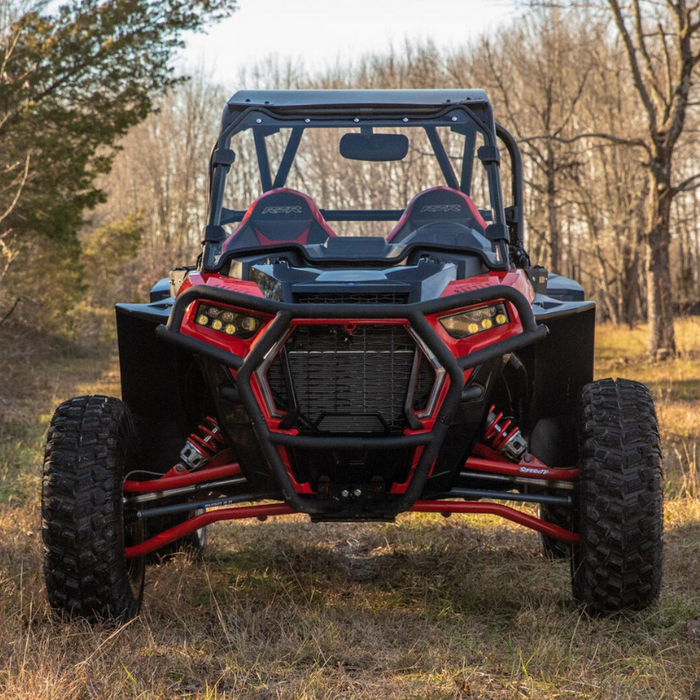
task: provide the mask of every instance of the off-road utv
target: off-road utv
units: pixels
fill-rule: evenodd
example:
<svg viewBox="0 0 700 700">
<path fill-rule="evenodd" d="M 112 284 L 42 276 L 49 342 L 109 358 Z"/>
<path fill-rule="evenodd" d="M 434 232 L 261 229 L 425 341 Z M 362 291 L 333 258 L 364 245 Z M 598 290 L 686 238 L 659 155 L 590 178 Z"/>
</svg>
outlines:
<svg viewBox="0 0 700 700">
<path fill-rule="evenodd" d="M 532 266 L 523 245 L 522 167 L 517 142 L 495 120 L 486 94 L 479 90 L 348 91 L 242 91 L 225 106 L 221 134 L 211 155 L 209 220 L 197 266 L 179 269 L 153 288 L 151 303 L 117 305 L 122 400 L 97 395 L 76 398 L 59 405 L 48 433 L 42 496 L 44 568 L 50 602 L 57 611 L 89 617 L 129 619 L 140 609 L 146 559 L 182 547 L 201 548 L 206 525 L 223 520 L 305 513 L 314 521 L 390 521 L 405 512 L 496 514 L 537 531 L 545 555 L 570 555 L 574 598 L 594 613 L 645 608 L 659 596 L 662 548 L 662 492 L 658 432 L 652 400 L 646 387 L 627 380 L 593 380 L 594 306 L 577 283 Z M 504 202 L 500 171 L 508 181 Z"/>
</svg>

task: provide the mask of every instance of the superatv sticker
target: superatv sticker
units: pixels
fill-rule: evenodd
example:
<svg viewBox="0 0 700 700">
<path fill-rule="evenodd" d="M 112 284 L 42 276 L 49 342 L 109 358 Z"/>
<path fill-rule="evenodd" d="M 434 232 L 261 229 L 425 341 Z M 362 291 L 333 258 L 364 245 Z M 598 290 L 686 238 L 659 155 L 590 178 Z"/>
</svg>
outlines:
<svg viewBox="0 0 700 700">
<path fill-rule="evenodd" d="M 269 206 L 264 208 L 262 215 L 269 214 L 302 214 L 302 206 Z"/>
<path fill-rule="evenodd" d="M 426 212 L 430 213 L 443 212 L 461 212 L 462 208 L 460 204 L 437 204 L 435 205 L 425 205 L 421 208 L 420 213 L 424 213 Z"/>
<path fill-rule="evenodd" d="M 530 468 L 530 467 L 521 466 L 518 470 L 522 473 L 540 475 L 547 474 L 549 470 L 547 469 Z"/>
</svg>

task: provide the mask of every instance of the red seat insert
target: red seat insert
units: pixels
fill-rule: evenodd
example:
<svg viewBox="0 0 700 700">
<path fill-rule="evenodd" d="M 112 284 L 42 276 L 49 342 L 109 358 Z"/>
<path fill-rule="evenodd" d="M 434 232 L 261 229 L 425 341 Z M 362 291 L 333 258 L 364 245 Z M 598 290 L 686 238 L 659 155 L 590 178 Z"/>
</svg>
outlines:
<svg viewBox="0 0 700 700">
<path fill-rule="evenodd" d="M 335 233 L 331 230 L 313 201 L 306 195 L 288 188 L 278 188 L 267 192 L 260 196 L 251 204 L 239 225 L 223 244 L 224 252 L 235 242 L 236 247 L 246 247 L 265 246 L 293 242 L 301 245 L 323 243 L 330 237 L 335 237 Z"/>
<path fill-rule="evenodd" d="M 399 243 L 414 231 L 424 225 L 432 222 L 453 221 L 484 234 L 486 230 L 487 225 L 476 206 L 467 195 L 457 190 L 444 186 L 439 186 L 424 191 L 415 196 L 409 203 L 403 215 L 394 228 L 386 237 L 387 242 Z"/>
</svg>

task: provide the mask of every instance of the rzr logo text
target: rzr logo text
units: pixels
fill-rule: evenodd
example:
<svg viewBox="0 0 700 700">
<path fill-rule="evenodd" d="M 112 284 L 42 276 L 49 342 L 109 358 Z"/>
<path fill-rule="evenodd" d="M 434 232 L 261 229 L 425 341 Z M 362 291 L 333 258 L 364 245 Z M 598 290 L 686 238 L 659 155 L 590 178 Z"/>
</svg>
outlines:
<svg viewBox="0 0 700 700">
<path fill-rule="evenodd" d="M 269 214 L 301 214 L 302 210 L 301 206 L 270 206 L 263 209 L 262 215 Z"/>
<path fill-rule="evenodd" d="M 424 213 L 427 212 L 431 213 L 440 212 L 459 212 L 462 210 L 461 205 L 457 204 L 446 204 L 442 205 L 427 205 L 423 206 L 420 213 Z"/>
</svg>

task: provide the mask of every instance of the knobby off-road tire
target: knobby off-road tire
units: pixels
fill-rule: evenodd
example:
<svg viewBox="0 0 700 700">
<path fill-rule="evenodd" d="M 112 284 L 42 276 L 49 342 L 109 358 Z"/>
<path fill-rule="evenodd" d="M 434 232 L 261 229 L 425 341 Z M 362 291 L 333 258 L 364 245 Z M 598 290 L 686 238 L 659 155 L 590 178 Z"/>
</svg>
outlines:
<svg viewBox="0 0 700 700">
<path fill-rule="evenodd" d="M 44 546 L 44 572 L 50 604 L 57 613 L 83 617 L 91 621 L 110 619 L 126 621 L 138 614 L 143 592 L 144 557 L 125 559 L 124 548 L 143 540 L 143 527 L 139 523 L 125 524 L 122 497 L 124 475 L 136 466 L 137 458 L 134 426 L 128 407 L 118 399 L 101 396 L 85 396 L 66 401 L 56 410 L 48 432 L 42 487 L 42 535 Z"/>
<path fill-rule="evenodd" d="M 573 548 L 572 567 L 572 586 L 575 599 L 585 605 L 590 612 L 598 614 L 644 609 L 658 599 L 661 584 L 663 525 L 661 457 L 657 422 L 652 398 L 646 386 L 633 381 L 605 379 L 586 385 L 583 390 L 579 428 L 580 446 L 579 545 Z"/>
</svg>

